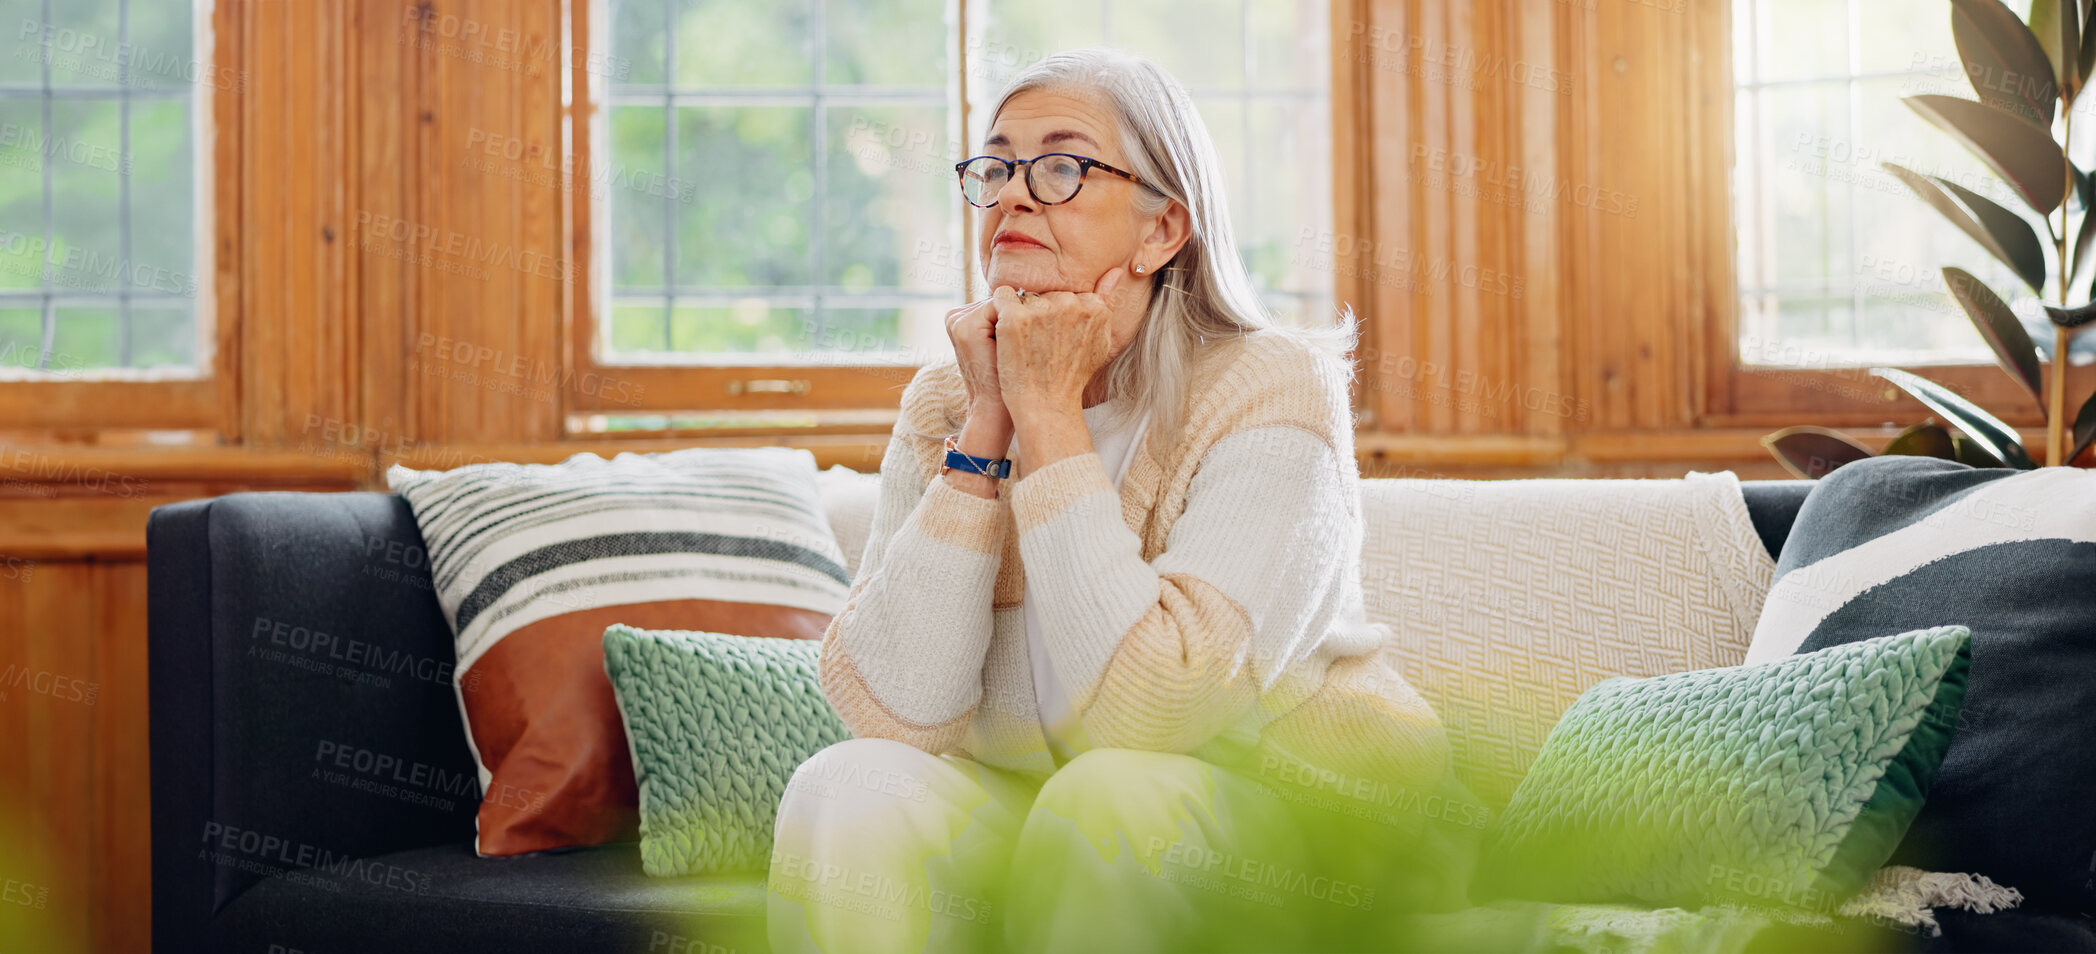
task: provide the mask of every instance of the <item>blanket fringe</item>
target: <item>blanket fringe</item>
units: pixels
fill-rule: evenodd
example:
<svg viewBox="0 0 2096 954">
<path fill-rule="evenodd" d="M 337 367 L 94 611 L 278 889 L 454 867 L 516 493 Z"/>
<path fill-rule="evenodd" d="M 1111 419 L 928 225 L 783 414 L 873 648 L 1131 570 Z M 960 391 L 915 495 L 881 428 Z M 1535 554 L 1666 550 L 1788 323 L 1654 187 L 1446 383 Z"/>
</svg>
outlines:
<svg viewBox="0 0 2096 954">
<path fill-rule="evenodd" d="M 2015 888 L 2003 886 L 1979 874 L 1931 872 L 1905 866 L 1888 866 L 1880 869 L 1866 888 L 1839 909 L 1841 916 L 1867 919 L 1899 925 L 1934 938 L 1942 931 L 1931 908 L 1954 908 L 1985 914 L 2018 907 L 2024 896 Z"/>
</svg>

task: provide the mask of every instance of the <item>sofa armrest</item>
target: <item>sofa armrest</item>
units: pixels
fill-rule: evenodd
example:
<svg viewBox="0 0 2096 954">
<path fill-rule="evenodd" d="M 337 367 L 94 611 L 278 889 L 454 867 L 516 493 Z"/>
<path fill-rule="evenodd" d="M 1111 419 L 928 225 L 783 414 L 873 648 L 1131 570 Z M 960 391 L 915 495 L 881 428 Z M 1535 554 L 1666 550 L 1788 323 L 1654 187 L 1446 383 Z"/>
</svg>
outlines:
<svg viewBox="0 0 2096 954">
<path fill-rule="evenodd" d="M 150 745 L 155 947 L 166 952 L 209 948 L 211 916 L 264 876 L 310 867 L 354 874 L 353 859 L 468 839 L 479 800 L 479 777 L 463 731 L 453 679 L 454 641 L 434 595 L 423 541 L 406 503 L 390 494 L 254 493 L 156 508 L 148 524 Z"/>
<path fill-rule="evenodd" d="M 1778 559 L 1800 509 L 1815 482 L 1807 480 L 1784 480 L 1762 481 L 1741 481 L 1740 485 L 1751 523 L 1771 558 Z"/>
</svg>

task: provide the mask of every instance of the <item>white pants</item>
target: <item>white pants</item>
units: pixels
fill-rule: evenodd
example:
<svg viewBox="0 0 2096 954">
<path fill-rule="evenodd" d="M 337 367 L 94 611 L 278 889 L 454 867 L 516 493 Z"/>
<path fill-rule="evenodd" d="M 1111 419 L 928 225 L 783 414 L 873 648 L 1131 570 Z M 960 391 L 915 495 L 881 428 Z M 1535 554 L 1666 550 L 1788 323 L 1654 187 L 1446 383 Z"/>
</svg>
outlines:
<svg viewBox="0 0 2096 954">
<path fill-rule="evenodd" d="M 1110 749 L 1085 752 L 1051 776 L 1006 772 L 953 756 L 934 756 L 899 742 L 860 738 L 828 747 L 798 769 L 780 806 L 768 884 L 768 931 L 774 952 L 996 951 L 1251 950 L 1384 944 L 1366 935 L 1407 903 L 1398 894 L 1431 895 L 1391 867 L 1421 833 L 1305 808 L 1300 798 L 1279 797 L 1269 785 L 1189 756 Z"/>
</svg>

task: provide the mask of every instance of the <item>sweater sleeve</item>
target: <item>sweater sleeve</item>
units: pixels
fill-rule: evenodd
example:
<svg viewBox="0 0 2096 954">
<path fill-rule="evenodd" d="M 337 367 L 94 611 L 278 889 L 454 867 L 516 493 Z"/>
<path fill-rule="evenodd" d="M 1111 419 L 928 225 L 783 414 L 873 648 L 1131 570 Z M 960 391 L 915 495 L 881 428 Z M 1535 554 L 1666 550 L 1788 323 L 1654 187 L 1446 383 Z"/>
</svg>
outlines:
<svg viewBox="0 0 2096 954">
<path fill-rule="evenodd" d="M 856 737 L 888 738 L 937 754 L 958 746 L 981 698 L 984 660 L 992 637 L 992 596 L 1011 515 L 1005 500 L 975 497 L 935 477 L 944 435 L 925 433 L 939 418 L 926 407 L 936 400 L 933 368 L 919 374 L 904 397 L 904 411 L 883 458 L 878 496 L 866 549 L 845 606 L 832 620 L 823 639 L 819 671 L 824 694 Z"/>
<path fill-rule="evenodd" d="M 1337 613 L 1341 582 L 1361 537 L 1351 466 L 1326 434 L 1294 424 L 1271 424 L 1230 432 L 1204 454 L 1163 553 L 1146 563 L 1136 534 L 1124 523 L 1117 494 L 1096 453 L 1065 458 L 1028 475 L 1010 491 L 1030 601 L 1035 601 L 1050 659 L 1064 682 L 1092 746 L 1189 752 L 1241 719 L 1292 661 L 1314 648 Z"/>
</svg>

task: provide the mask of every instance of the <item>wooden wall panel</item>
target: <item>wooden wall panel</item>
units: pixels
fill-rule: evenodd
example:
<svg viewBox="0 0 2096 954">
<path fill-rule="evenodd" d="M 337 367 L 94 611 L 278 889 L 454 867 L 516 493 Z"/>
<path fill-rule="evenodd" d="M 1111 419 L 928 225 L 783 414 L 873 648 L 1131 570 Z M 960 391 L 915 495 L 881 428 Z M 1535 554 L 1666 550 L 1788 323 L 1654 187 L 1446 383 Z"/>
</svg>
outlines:
<svg viewBox="0 0 2096 954">
<path fill-rule="evenodd" d="M 1704 84 L 1685 82 L 1726 39 L 1723 0 L 1685 0 L 1681 4 L 1519 2 L 1487 4 L 1374 0 L 1335 5 L 1335 151 L 1340 155 L 1341 229 L 1360 228 L 1349 266 L 1371 277 L 1341 276 L 1340 287 L 1371 321 L 1361 369 L 1378 433 L 1463 438 L 1483 449 L 1494 434 L 1557 440 L 1581 433 L 1684 432 L 1697 426 L 1711 298 L 1731 287 L 1703 276 L 1729 267 L 1730 241 L 1723 217 L 1729 161 L 1707 145 L 1728 114 Z M 1537 462 L 1547 470 L 1580 473 L 1593 462 L 1562 456 Z"/>
<path fill-rule="evenodd" d="M 82 563 L 92 575 L 95 704 L 92 708 L 88 802 L 90 806 L 89 891 L 94 916 L 91 928 L 91 948 L 99 951 L 144 951 L 150 948 L 150 918 L 135 916 L 150 909 L 150 765 L 147 720 L 148 689 L 146 659 L 137 637 L 146 631 L 146 571 L 143 562 Z"/>
<path fill-rule="evenodd" d="M 0 760 L 0 826 L 5 826 L 7 850 L 0 853 L 0 877 L 15 882 L 6 926 L 21 949 L 134 951 L 147 949 L 149 891 L 146 840 L 147 809 L 143 653 L 136 640 L 143 621 L 143 573 L 135 566 L 88 562 L 42 562 L 8 558 L 0 561 L 0 736 L 6 739 L 7 758 Z M 26 890 L 41 904 L 16 906 Z"/>
<path fill-rule="evenodd" d="M 564 142 L 561 85 L 562 4 L 546 0 L 458 0 L 426 4 L 415 28 L 420 84 L 413 220 L 436 242 L 416 279 L 412 360 L 417 416 L 410 429 L 417 442 L 485 440 L 555 440 L 561 437 L 563 345 L 561 331 L 565 199 L 560 157 Z"/>
<path fill-rule="evenodd" d="M 239 32 L 248 78 L 238 117 L 221 117 L 220 123 L 237 122 L 243 151 L 236 253 L 241 275 L 236 326 L 240 342 L 239 393 L 243 440 L 251 446 L 294 445 L 308 419 L 348 419 L 356 396 L 353 310 L 344 279 L 352 268 L 348 227 L 354 219 L 354 139 L 346 104 L 353 90 L 347 50 L 353 48 L 346 4 L 240 2 Z"/>
<path fill-rule="evenodd" d="M 342 439 L 343 427 L 302 435 L 302 444 L 351 450 L 412 440 L 410 358 L 415 340 L 411 306 L 422 272 L 403 257 L 364 253 L 364 246 L 384 241 L 370 225 L 376 221 L 414 221 L 415 171 L 421 168 L 418 99 L 422 76 L 415 42 L 419 37 L 417 9 L 397 0 L 358 0 L 350 4 L 351 32 L 358 38 L 356 54 L 357 95 L 350 100 L 358 144 L 355 174 L 357 199 L 347 233 L 355 253 L 354 309 L 361 359 L 356 378 L 360 391 L 349 439 Z"/>
</svg>

